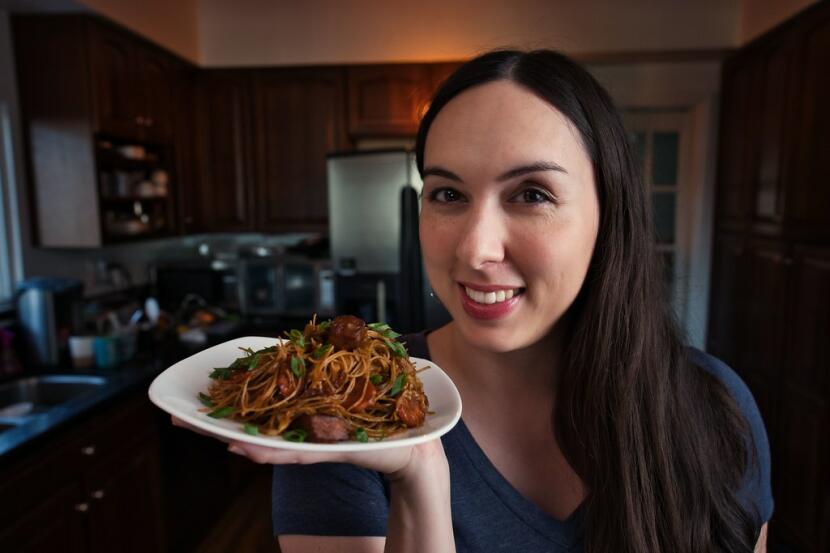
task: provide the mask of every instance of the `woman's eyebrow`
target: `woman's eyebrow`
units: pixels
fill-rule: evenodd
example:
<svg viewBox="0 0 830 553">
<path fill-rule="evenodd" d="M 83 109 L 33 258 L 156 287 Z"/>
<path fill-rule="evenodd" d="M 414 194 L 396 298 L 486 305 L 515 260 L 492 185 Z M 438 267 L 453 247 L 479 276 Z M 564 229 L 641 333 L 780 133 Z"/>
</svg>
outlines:
<svg viewBox="0 0 830 553">
<path fill-rule="evenodd" d="M 548 161 L 540 161 L 529 164 L 520 166 L 509 170 L 498 177 L 497 181 L 503 181 L 512 179 L 526 174 L 543 171 L 555 171 L 567 174 L 567 171 L 557 163 Z M 452 172 L 440 166 L 434 166 L 425 168 L 422 175 L 422 179 L 432 175 L 441 177 L 458 182 L 463 182 L 459 176 Z"/>
<path fill-rule="evenodd" d="M 549 161 L 538 161 L 530 164 L 517 167 L 510 170 L 498 177 L 497 181 L 503 181 L 512 179 L 526 174 L 543 171 L 555 171 L 567 174 L 567 171 L 557 163 Z"/>
</svg>

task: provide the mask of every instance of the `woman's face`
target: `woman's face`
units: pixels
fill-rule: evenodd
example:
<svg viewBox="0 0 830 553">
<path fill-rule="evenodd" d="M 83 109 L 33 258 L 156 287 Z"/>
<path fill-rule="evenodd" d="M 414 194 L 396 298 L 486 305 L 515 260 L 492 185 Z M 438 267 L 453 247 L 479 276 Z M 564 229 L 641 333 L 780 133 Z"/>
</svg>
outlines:
<svg viewBox="0 0 830 553">
<path fill-rule="evenodd" d="M 467 341 L 487 350 L 505 352 L 527 347 L 546 337 L 577 296 L 585 278 L 597 236 L 599 208 L 591 161 L 581 142 L 580 135 L 564 115 L 526 89 L 506 80 L 473 87 L 454 98 L 437 114 L 426 139 L 424 157 L 424 184 L 420 226 L 421 245 L 429 281 Z"/>
</svg>

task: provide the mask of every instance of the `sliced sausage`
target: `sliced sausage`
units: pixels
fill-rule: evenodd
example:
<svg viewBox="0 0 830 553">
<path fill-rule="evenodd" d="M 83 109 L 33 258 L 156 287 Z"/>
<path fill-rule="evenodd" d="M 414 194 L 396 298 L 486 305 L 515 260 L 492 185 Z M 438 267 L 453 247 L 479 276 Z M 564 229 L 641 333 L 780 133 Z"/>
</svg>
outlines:
<svg viewBox="0 0 830 553">
<path fill-rule="evenodd" d="M 339 417 L 326 415 L 302 415 L 293 421 L 291 427 L 301 429 L 307 432 L 307 441 L 318 443 L 331 443 L 348 440 L 349 436 L 347 423 Z"/>
<path fill-rule="evenodd" d="M 425 419 L 424 395 L 414 390 L 405 390 L 400 396 L 397 401 L 395 411 L 399 420 L 401 420 L 407 427 L 412 428 L 421 426 Z"/>
<path fill-rule="evenodd" d="M 349 315 L 335 317 L 329 329 L 328 340 L 335 347 L 342 350 L 352 350 L 358 347 L 365 337 L 367 332 L 366 323 L 361 319 L 357 317 Z"/>
</svg>

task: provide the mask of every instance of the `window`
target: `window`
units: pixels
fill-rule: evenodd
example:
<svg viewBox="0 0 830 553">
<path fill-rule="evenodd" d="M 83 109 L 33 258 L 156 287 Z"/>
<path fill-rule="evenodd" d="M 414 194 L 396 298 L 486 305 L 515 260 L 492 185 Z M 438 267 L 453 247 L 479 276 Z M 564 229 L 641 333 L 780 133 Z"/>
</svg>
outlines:
<svg viewBox="0 0 830 553">
<path fill-rule="evenodd" d="M 0 102 L 0 308 L 7 307 L 11 304 L 17 282 L 22 278 L 21 269 L 21 256 L 19 231 L 20 227 L 17 192 L 14 178 L 15 172 L 12 144 L 11 120 L 7 104 Z"/>
<path fill-rule="evenodd" d="M 685 324 L 689 264 L 690 260 L 690 234 L 694 231 L 690 217 L 689 200 L 688 165 L 684 149 L 687 145 L 689 119 L 686 111 L 629 111 L 624 114 L 624 120 L 631 138 L 644 180 L 650 192 L 657 242 L 657 250 L 662 259 L 667 283 L 678 320 Z"/>
</svg>

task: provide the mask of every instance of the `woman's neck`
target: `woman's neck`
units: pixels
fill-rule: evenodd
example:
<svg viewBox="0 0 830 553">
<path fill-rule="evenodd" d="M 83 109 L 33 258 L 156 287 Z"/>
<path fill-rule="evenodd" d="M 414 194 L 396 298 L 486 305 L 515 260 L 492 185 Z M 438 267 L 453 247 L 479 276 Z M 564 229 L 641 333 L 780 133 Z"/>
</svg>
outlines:
<svg viewBox="0 0 830 553">
<path fill-rule="evenodd" d="M 458 384 L 477 397 L 496 404 L 504 400 L 515 402 L 517 398 L 535 405 L 552 402 L 555 394 L 556 373 L 561 355 L 561 331 L 557 329 L 545 338 L 525 348 L 508 352 L 493 352 L 471 345 L 464 337 L 455 323 L 450 323 L 427 336 L 430 351 L 434 361 L 441 366 L 445 365 L 449 373 Z"/>
</svg>

